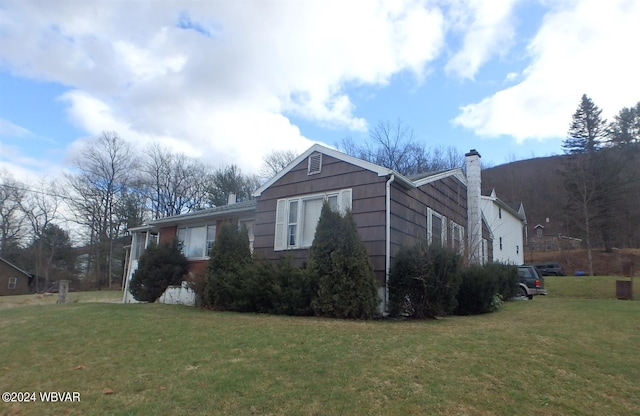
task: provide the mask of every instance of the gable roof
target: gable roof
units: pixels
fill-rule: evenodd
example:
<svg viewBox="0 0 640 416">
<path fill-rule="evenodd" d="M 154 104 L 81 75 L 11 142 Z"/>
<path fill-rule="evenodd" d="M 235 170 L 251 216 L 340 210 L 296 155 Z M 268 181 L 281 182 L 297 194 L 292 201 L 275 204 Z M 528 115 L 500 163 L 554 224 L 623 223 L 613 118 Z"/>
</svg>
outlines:
<svg viewBox="0 0 640 416">
<path fill-rule="evenodd" d="M 253 195 L 258 198 L 263 192 L 293 169 L 296 166 L 315 152 L 321 153 L 373 172 L 382 177 L 393 176 L 402 184 L 407 188 L 414 188 L 443 178 L 449 176 L 454 176 L 466 185 L 466 181 L 461 169 L 454 169 L 445 171 L 431 172 L 415 175 L 408 177 L 392 169 L 383 167 L 365 160 L 351 156 L 337 150 L 326 147 L 319 144 L 315 144 L 290 163 L 283 169 L 257 189 Z"/>
<path fill-rule="evenodd" d="M 25 276 L 30 277 L 31 275 L 27 272 L 21 269 L 5 259 L 0 257 L 0 261 L 8 265 L 17 271 L 25 275 Z"/>
<path fill-rule="evenodd" d="M 525 224 L 527 223 L 526 216 L 524 212 L 524 207 L 522 202 L 511 203 L 507 203 L 503 201 L 497 197 L 494 189 L 492 189 L 490 193 L 489 191 L 487 196 L 484 191 L 480 198 L 492 201 L 497 205 L 514 216 L 518 218 Z"/>
</svg>

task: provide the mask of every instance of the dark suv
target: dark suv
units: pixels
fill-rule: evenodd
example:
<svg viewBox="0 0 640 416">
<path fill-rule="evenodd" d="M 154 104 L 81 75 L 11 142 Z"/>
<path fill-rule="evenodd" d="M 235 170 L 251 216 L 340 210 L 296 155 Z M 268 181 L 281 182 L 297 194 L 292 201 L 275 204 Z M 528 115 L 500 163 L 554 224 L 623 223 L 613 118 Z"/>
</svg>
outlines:
<svg viewBox="0 0 640 416">
<path fill-rule="evenodd" d="M 529 265 L 518 266 L 518 274 L 520 278 L 520 294 L 529 298 L 532 299 L 534 295 L 546 295 L 547 291 L 544 287 L 544 279 L 538 272 L 536 267 Z"/>
<path fill-rule="evenodd" d="M 544 276 L 565 276 L 564 272 L 560 264 L 556 262 L 548 262 L 546 263 L 540 263 L 534 264 L 540 274 Z"/>
</svg>

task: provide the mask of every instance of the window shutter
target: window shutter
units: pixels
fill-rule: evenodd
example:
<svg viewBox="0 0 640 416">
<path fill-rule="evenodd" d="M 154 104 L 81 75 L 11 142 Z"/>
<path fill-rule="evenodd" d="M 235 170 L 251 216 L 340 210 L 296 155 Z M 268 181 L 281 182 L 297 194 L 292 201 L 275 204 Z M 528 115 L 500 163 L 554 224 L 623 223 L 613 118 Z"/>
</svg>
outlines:
<svg viewBox="0 0 640 416">
<path fill-rule="evenodd" d="M 285 225 L 286 217 L 286 199 L 281 199 L 277 200 L 276 213 L 274 243 L 274 251 L 280 251 L 286 249 L 286 223 Z"/>
<path fill-rule="evenodd" d="M 341 214 L 345 214 L 347 210 L 350 210 L 352 206 L 352 190 L 350 189 L 345 189 L 340 191 L 339 196 L 339 202 L 340 206 L 339 206 Z"/>
</svg>

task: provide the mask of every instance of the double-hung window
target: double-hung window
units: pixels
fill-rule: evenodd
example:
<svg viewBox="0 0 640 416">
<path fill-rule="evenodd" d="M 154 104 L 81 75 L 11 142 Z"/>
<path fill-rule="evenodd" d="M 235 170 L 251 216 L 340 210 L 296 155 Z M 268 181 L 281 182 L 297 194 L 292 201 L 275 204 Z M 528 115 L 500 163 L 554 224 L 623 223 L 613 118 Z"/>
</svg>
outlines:
<svg viewBox="0 0 640 416">
<path fill-rule="evenodd" d="M 274 245 L 274 251 L 293 249 L 307 248 L 311 246 L 315 236 L 315 232 L 324 201 L 327 201 L 332 210 L 343 212 L 351 207 L 351 188 L 332 192 L 302 196 L 277 200 Z"/>
<path fill-rule="evenodd" d="M 181 249 L 184 255 L 188 258 L 204 258 L 208 257 L 211 249 L 215 240 L 216 229 L 216 225 L 204 225 L 198 226 L 182 227 L 178 229 L 178 239 L 181 245 Z"/>
<path fill-rule="evenodd" d="M 17 285 L 17 277 L 10 277 L 8 280 L 8 289 L 15 289 Z"/>
<path fill-rule="evenodd" d="M 452 221 L 451 224 L 452 246 L 453 250 L 460 254 L 464 254 L 464 227 Z"/>
<path fill-rule="evenodd" d="M 427 244 L 442 247 L 446 246 L 447 240 L 447 218 L 430 208 L 427 208 Z"/>
</svg>

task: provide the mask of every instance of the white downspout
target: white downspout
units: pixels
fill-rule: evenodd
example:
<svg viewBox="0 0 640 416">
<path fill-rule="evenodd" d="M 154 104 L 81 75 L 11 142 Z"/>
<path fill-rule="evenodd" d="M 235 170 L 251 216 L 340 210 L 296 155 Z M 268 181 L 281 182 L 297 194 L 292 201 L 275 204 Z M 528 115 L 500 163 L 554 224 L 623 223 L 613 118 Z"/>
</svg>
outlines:
<svg viewBox="0 0 640 416">
<path fill-rule="evenodd" d="M 389 290 L 389 276 L 390 268 L 391 246 L 391 226 L 390 222 L 391 216 L 391 184 L 395 179 L 394 173 L 390 177 L 386 183 L 386 222 L 385 226 L 386 228 L 385 251 L 385 278 L 384 301 L 383 299 L 384 307 L 383 314 L 388 314 Z"/>
</svg>

